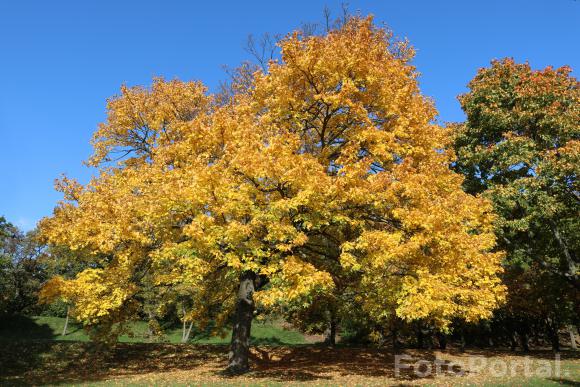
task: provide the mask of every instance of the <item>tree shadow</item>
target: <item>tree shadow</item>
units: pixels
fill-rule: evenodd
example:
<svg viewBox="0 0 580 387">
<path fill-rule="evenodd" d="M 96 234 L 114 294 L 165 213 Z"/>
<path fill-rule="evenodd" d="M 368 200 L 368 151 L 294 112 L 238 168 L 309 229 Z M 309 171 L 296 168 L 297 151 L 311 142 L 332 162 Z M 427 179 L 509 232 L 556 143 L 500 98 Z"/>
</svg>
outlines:
<svg viewBox="0 0 580 387">
<path fill-rule="evenodd" d="M 0 315 L 0 386 L 5 381 L 41 367 L 44 354 L 51 351 L 53 345 L 57 342 L 51 341 L 56 337 L 50 327 L 46 324 L 40 324 L 30 317 L 18 315 Z M 34 348 L 29 343 L 34 342 L 35 340 L 43 344 Z M 8 383 L 12 385 L 19 383 Z"/>
<path fill-rule="evenodd" d="M 42 362 L 27 363 L 25 367 L 16 368 L 10 367 L 6 373 L 0 373 L 0 385 L 23 385 L 64 384 L 99 381 L 122 377 L 152 373 L 163 373 L 178 370 L 192 370 L 205 364 L 218 362 L 225 359 L 226 347 L 217 345 L 184 345 L 153 343 L 119 343 L 112 347 L 105 347 L 96 343 L 88 342 L 58 341 L 29 341 L 20 345 L 16 342 L 9 348 L 0 350 L 6 356 L 21 356 L 25 353 L 43 353 Z"/>
<path fill-rule="evenodd" d="M 217 337 L 225 337 L 225 334 L 231 330 L 229 329 L 224 329 L 221 331 L 216 331 L 215 321 L 210 321 L 204 329 L 198 329 L 194 326 L 192 330 L 188 342 L 195 345 L 203 345 L 203 343 L 199 343 L 202 341 L 214 339 Z M 222 345 L 219 343 L 213 343 L 211 344 Z"/>
<path fill-rule="evenodd" d="M 83 329 L 81 325 L 72 325 L 72 327 L 67 330 L 67 335 L 71 335 L 82 330 Z"/>
<path fill-rule="evenodd" d="M 21 358 L 43 354 L 42 361 L 34 360 L 27 362 L 24 367 L 10 367 L 7 372 L 1 372 L 0 385 L 32 385 L 92 382 L 114 379 L 138 377 L 149 374 L 169 375 L 173 372 L 183 372 L 194 383 L 200 375 L 210 376 L 211 380 L 221 383 L 229 381 L 233 383 L 286 383 L 292 381 L 318 381 L 323 384 L 331 384 L 340 379 L 340 384 L 355 384 L 368 377 L 373 383 L 394 384 L 429 383 L 437 373 L 425 375 L 418 360 L 433 364 L 439 361 L 440 373 L 468 375 L 467 371 L 460 368 L 447 359 L 457 359 L 463 356 L 505 356 L 507 351 L 470 351 L 466 353 L 452 350 L 444 352 L 451 357 L 443 357 L 441 351 L 407 350 L 396 354 L 407 358 L 396 358 L 394 353 L 386 349 L 341 347 L 331 348 L 320 345 L 278 346 L 278 340 L 263 338 L 255 342 L 263 343 L 251 349 L 251 370 L 249 374 L 233 379 L 227 378 L 220 373 L 227 365 L 228 345 L 189 345 L 154 343 L 119 343 L 112 348 L 106 348 L 90 342 L 58 342 L 43 340 L 11 343 L 10 347 L 0 349 L 1 360 L 8 357 Z M 552 354 L 547 351 L 533 354 L 537 357 L 554 359 Z M 576 354 L 562 354 L 562 359 L 576 359 Z M 570 385 L 579 385 L 571 379 L 558 382 Z M 401 367 L 396 367 L 397 359 Z"/>
<path fill-rule="evenodd" d="M 301 347 L 287 347 L 262 349 L 258 347 L 253 349 L 252 354 L 253 371 L 251 373 L 251 378 L 262 378 L 281 382 L 298 381 L 330 380 L 337 376 L 345 378 L 350 378 L 354 381 L 358 378 L 363 377 L 396 379 L 402 382 L 407 382 L 422 378 L 427 380 L 434 377 L 435 373 L 430 374 L 419 368 L 426 364 L 417 364 L 418 359 L 433 365 L 437 359 L 441 373 L 466 373 L 466 371 L 447 361 L 438 360 L 433 352 L 423 351 L 418 357 L 413 354 L 403 353 L 404 358 L 399 360 L 400 367 L 396 367 L 397 362 L 395 356 L 391 351 L 369 348 L 331 348 L 323 346 L 303 346 Z"/>
<path fill-rule="evenodd" d="M 251 340 L 251 345 L 256 347 L 263 346 L 278 346 L 287 345 L 279 339 L 275 337 L 262 337 L 258 338 L 252 337 Z"/>
<path fill-rule="evenodd" d="M 519 357 L 527 357 L 535 359 L 548 360 L 554 360 L 557 354 L 561 360 L 580 360 L 580 351 L 574 350 L 562 350 L 558 352 L 555 352 L 549 349 L 536 349 L 528 351 L 512 351 L 509 349 L 498 348 L 500 349 L 492 349 L 488 348 L 484 349 L 472 348 L 465 352 L 462 352 L 458 349 L 452 348 L 445 351 L 445 352 L 458 357 L 479 356 L 487 357 L 494 356 L 502 357 L 506 356 Z"/>
<path fill-rule="evenodd" d="M 40 324 L 31 317 L 19 315 L 0 315 L 0 340 L 50 340 L 56 337 L 52 329 L 46 324 Z"/>
<path fill-rule="evenodd" d="M 556 383 L 557 383 L 561 385 L 570 386 L 574 386 L 576 387 L 580 386 L 580 381 L 576 381 L 569 379 L 553 378 L 547 379 L 549 380 Z"/>
</svg>

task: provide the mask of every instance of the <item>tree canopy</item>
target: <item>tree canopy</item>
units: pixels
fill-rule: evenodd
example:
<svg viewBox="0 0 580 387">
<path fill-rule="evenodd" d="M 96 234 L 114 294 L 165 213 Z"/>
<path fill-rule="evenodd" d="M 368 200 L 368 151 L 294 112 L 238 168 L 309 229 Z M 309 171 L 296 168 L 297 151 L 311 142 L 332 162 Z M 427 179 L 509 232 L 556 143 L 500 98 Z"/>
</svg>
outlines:
<svg viewBox="0 0 580 387">
<path fill-rule="evenodd" d="M 505 264 L 507 268 L 506 281 L 509 287 L 511 312 L 520 315 L 532 315 L 538 318 L 548 318 L 554 326 L 577 318 L 578 290 L 580 285 L 577 253 L 580 246 L 579 231 L 580 200 L 578 182 L 580 163 L 580 94 L 577 81 L 568 67 L 533 70 L 528 63 L 518 64 L 510 58 L 492 62 L 491 66 L 480 70 L 468 86 L 470 90 L 459 98 L 461 105 L 467 116 L 466 122 L 456 126 L 455 148 L 458 155 L 456 168 L 466 176 L 465 187 L 469 193 L 481 193 L 492 201 L 498 217 L 495 224 L 499 247 L 507 252 Z"/>
<path fill-rule="evenodd" d="M 353 17 L 340 27 L 320 36 L 293 32 L 279 42 L 281 58 L 270 61 L 266 69 L 249 72 L 245 66 L 234 80 L 230 93 L 211 95 L 200 82 L 155 79 L 151 87 L 125 87 L 107 103 L 108 120 L 100 125 L 93 138 L 94 154 L 88 162 L 100 171 L 86 186 L 64 177 L 57 186 L 66 195 L 51 217 L 40 222 L 43 235 L 49 243 L 87 252 L 87 268 L 71 280 L 56 276 L 43 289 L 43 298 L 65 297 L 73 302 L 75 315 L 88 325 L 111 324 L 132 318 L 144 289 L 162 291 L 179 286 L 188 290 L 193 303 L 187 317 L 199 325 L 211 318 L 224 326 L 234 313 L 232 370 L 247 370 L 247 342 L 255 303 L 266 309 L 297 300 L 307 303 L 317 295 L 330 295 L 342 278 L 357 282 L 355 299 L 372 318 L 382 322 L 395 315 L 407 320 L 428 319 L 444 329 L 454 317 L 472 321 L 488 317 L 504 298 L 504 287 L 500 282 L 502 252 L 496 251 L 491 202 L 462 191 L 463 178 L 448 167 L 454 160 L 451 131 L 436 124 L 434 104 L 419 92 L 416 69 L 410 64 L 414 50 L 368 18 Z"/>
</svg>

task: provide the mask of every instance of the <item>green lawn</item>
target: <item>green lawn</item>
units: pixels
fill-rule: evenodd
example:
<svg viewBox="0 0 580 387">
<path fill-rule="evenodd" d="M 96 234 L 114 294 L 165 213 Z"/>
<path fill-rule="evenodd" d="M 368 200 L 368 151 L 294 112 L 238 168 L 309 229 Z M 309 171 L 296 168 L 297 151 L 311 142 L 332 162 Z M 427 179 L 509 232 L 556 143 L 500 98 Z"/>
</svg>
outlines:
<svg viewBox="0 0 580 387">
<path fill-rule="evenodd" d="M 88 336 L 79 323 L 69 322 L 68 333 L 65 337 L 61 335 L 64 324 L 64 318 L 40 316 L 32 317 L 17 316 L 0 322 L 0 340 L 45 340 L 68 341 L 89 341 Z M 257 345 L 293 345 L 306 343 L 304 336 L 299 332 L 282 328 L 279 324 L 271 322 L 257 322 L 252 324 L 252 344 Z M 181 327 L 170 327 L 165 329 L 162 336 L 154 339 L 148 338 L 146 322 L 134 322 L 129 325 L 131 335 L 124 335 L 119 338 L 119 342 L 149 342 L 153 341 L 169 343 L 180 343 L 182 334 Z M 209 332 L 192 332 L 189 343 L 210 344 L 226 344 L 230 342 L 231 335 L 229 331 L 224 337 L 210 335 Z"/>
<path fill-rule="evenodd" d="M 525 354 L 501 350 L 470 349 L 465 354 L 453 347 L 445 351 L 405 350 L 404 354 L 414 359 L 441 360 L 448 364 L 467 364 L 464 376 L 460 377 L 443 373 L 435 377 L 417 378 L 410 371 L 399 376 L 395 374 L 395 354 L 389 349 L 340 346 L 334 349 L 323 345 L 308 345 L 305 337 L 299 332 L 284 329 L 277 322 L 255 322 L 252 327 L 253 348 L 251 358 L 252 372 L 233 379 L 220 373 L 227 366 L 228 350 L 229 337 L 212 337 L 202 333 L 193 336 L 189 345 L 178 344 L 181 338 L 181 327 L 166 329 L 161 341 L 153 342 L 146 336 L 147 326 L 142 321 L 131 324 L 133 335 L 120 337 L 121 343 L 108 348 L 91 342 L 80 326 L 71 323 L 68 336 L 60 336 L 65 319 L 49 317 L 12 317 L 0 321 L 0 386 L 40 385 L 127 386 L 153 385 L 158 386 L 217 385 L 221 386 L 336 385 L 355 385 L 386 386 L 390 385 L 519 386 L 580 385 L 580 353 L 576 351 L 562 351 L 558 377 L 522 375 L 520 368 L 517 374 L 499 378 L 488 370 L 471 372 L 467 363 L 470 356 L 485 357 L 490 364 L 500 361 L 512 364 L 529 358 L 535 370 L 545 361 L 555 370 L 554 353 L 540 350 Z"/>
<path fill-rule="evenodd" d="M 417 378 L 409 369 L 396 376 L 394 355 L 389 349 L 339 347 L 333 348 L 319 345 L 269 346 L 253 347 L 251 359 L 252 369 L 248 374 L 233 378 L 220 373 L 227 365 L 228 347 L 223 345 L 143 343 L 120 343 L 108 349 L 86 342 L 43 340 L 13 341 L 0 341 L 0 386 L 50 385 L 59 386 L 231 386 L 344 385 L 387 386 L 416 385 L 427 386 L 527 386 L 580 385 L 580 359 L 578 353 L 571 351 L 561 353 L 560 375 L 538 377 L 519 374 L 499 377 L 486 370 L 473 372 L 468 368 L 461 367 L 465 372 L 464 376 L 454 376 L 444 372 L 434 377 Z M 468 350 L 465 354 L 454 350 L 445 351 L 405 350 L 405 354 L 413 359 L 439 359 L 448 364 L 466 360 L 470 356 L 485 356 L 490 362 L 501 361 L 511 362 L 523 360 L 527 355 L 501 351 Z M 539 351 L 529 354 L 533 363 L 531 369 L 537 369 L 539 362 L 549 362 L 551 368 L 555 369 L 554 354 L 549 351 Z"/>
</svg>

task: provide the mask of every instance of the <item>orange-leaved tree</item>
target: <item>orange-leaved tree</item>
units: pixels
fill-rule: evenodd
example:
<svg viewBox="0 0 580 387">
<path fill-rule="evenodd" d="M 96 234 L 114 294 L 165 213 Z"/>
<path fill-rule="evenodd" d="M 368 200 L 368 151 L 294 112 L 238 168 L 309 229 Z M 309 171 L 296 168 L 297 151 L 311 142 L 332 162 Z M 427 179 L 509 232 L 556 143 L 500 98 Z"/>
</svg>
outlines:
<svg viewBox="0 0 580 387">
<path fill-rule="evenodd" d="M 264 308 L 317 294 L 331 294 L 339 278 L 357 278 L 358 301 L 377 322 L 395 314 L 404 319 L 430 319 L 444 328 L 455 317 L 472 320 L 488 317 L 504 296 L 499 277 L 501 253 L 495 252 L 489 202 L 461 191 L 462 178 L 448 169 L 454 154 L 448 150 L 450 132 L 434 123 L 436 112 L 431 101 L 419 93 L 415 68 L 410 64 L 414 51 L 404 42 L 396 41 L 387 30 L 375 27 L 371 18 L 354 17 L 323 36 L 309 36 L 296 32 L 279 41 L 281 56 L 264 71 L 244 72 L 228 95 L 209 95 L 200 83 L 156 80 L 151 88 L 123 88 L 122 94 L 108 101 L 108 119 L 94 135 L 95 156 L 90 160 L 102 173 L 85 186 L 64 179 L 60 185 L 67 198 L 41 226 L 45 236 L 52 243 L 94 251 L 95 264 L 72 280 L 56 279 L 45 287 L 48 294 L 64 294 L 74 302 L 77 317 L 91 324 L 123 321 L 136 310 L 143 281 L 160 288 L 176 286 L 190 288 L 194 305 L 187 318 L 199 324 L 212 317 L 220 324 L 233 323 L 229 370 L 235 374 L 248 370 L 249 337 L 256 302 Z M 109 160 L 120 151 L 122 158 L 112 165 Z"/>
</svg>

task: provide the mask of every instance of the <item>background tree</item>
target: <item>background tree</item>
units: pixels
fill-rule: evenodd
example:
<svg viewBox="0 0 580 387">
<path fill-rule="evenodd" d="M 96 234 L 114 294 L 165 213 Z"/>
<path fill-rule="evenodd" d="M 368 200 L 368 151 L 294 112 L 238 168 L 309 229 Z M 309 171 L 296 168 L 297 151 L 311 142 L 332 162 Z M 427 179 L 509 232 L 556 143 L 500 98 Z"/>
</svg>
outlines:
<svg viewBox="0 0 580 387">
<path fill-rule="evenodd" d="M 0 218 L 0 313 L 11 314 L 31 314 L 38 313 L 40 309 L 37 304 L 37 295 L 42 283 L 47 279 L 47 273 L 41 259 L 44 254 L 44 245 L 38 240 L 36 230 L 24 233 L 3 218 Z"/>
<path fill-rule="evenodd" d="M 469 84 L 469 91 L 458 98 L 467 117 L 466 122 L 456 126 L 455 150 L 458 156 L 455 168 L 466 176 L 464 186 L 469 193 L 481 194 L 491 199 L 498 216 L 495 226 L 500 248 L 508 252 L 504 265 L 507 269 L 505 277 L 510 293 L 506 314 L 516 319 L 540 319 L 548 327 L 553 345 L 557 348 L 557 330 L 563 324 L 574 319 L 577 313 L 579 291 L 578 250 L 580 245 L 579 222 L 580 199 L 578 181 L 580 162 L 580 111 L 578 82 L 572 75 L 569 67 L 534 70 L 527 64 L 517 64 L 511 58 L 492 62 L 491 67 L 481 69 Z"/>
<path fill-rule="evenodd" d="M 9 308 L 8 307 L 12 298 L 11 294 L 13 293 L 11 280 L 10 278 L 10 274 L 12 266 L 12 257 L 8 254 L 9 249 L 8 247 L 10 240 L 17 232 L 14 226 L 7 222 L 4 217 L 0 217 L 0 313 L 6 313 Z"/>
<path fill-rule="evenodd" d="M 53 245 L 45 248 L 44 253 L 39 261 L 48 278 L 58 277 L 70 280 L 74 279 L 76 275 L 89 267 L 91 261 L 90 254 L 85 251 L 79 250 L 73 250 L 66 246 L 61 246 Z M 74 307 L 71 300 L 64 297 L 47 297 L 41 293 L 38 302 L 45 307 L 43 312 L 52 315 L 65 318 L 62 333 L 64 337 L 68 332 L 69 321 L 72 313 L 74 316 Z M 43 244 L 42 238 L 39 238 Z M 70 312 L 73 308 L 73 313 Z"/>
</svg>

